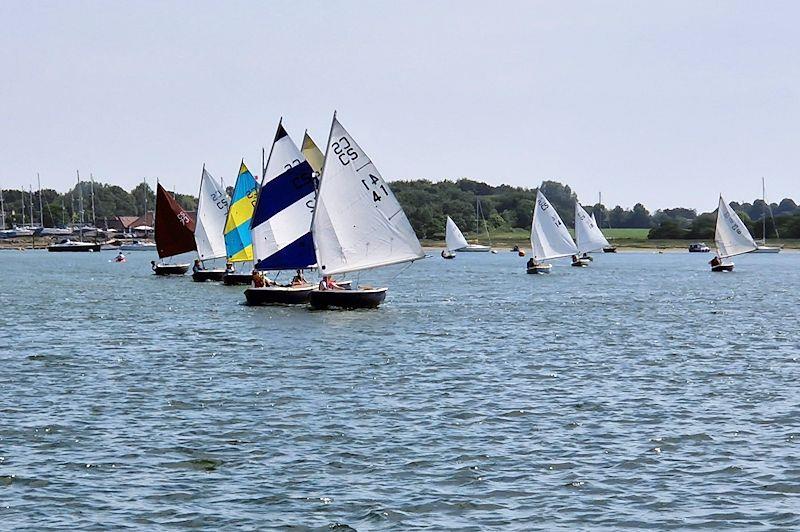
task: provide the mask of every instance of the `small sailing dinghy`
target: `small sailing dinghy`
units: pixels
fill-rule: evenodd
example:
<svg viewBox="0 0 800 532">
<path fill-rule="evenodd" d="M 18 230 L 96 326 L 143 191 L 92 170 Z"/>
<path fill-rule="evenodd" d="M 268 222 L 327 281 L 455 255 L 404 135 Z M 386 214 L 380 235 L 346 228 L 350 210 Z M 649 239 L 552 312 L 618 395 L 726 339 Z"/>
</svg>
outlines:
<svg viewBox="0 0 800 532">
<path fill-rule="evenodd" d="M 195 223 L 189 215 L 165 189 L 159 182 L 157 186 L 155 221 L 155 241 L 158 254 L 160 259 L 164 259 L 192 251 L 196 249 L 194 235 Z M 184 275 L 189 269 L 189 263 L 167 264 L 169 263 L 151 261 L 152 268 L 156 275 Z"/>
<path fill-rule="evenodd" d="M 316 190 L 312 168 L 280 123 L 279 124 L 266 166 L 251 226 L 252 243 L 255 260 L 254 269 L 260 271 L 300 270 L 313 268 L 316 262 L 311 228 L 314 200 Z M 306 282 L 300 271 L 290 285 L 251 286 L 244 291 L 248 305 L 295 304 L 306 303 L 314 286 Z"/>
<path fill-rule="evenodd" d="M 720 196 L 719 201 L 715 234 L 715 240 L 718 254 L 709 262 L 712 272 L 734 271 L 734 263 L 724 260 L 734 256 L 754 251 L 757 246 L 746 226 L 732 208 Z"/>
<path fill-rule="evenodd" d="M 455 251 L 461 250 L 468 246 L 468 242 L 456 224 L 449 215 L 447 217 L 445 231 L 445 235 L 446 249 L 442 251 L 442 258 L 449 259 L 455 258 Z"/>
<path fill-rule="evenodd" d="M 573 266 L 587 266 L 592 259 L 588 253 L 602 250 L 610 245 L 595 221 L 593 216 L 590 216 L 576 200 L 575 207 L 575 226 L 576 246 L 578 250 L 579 257 L 577 261 L 573 261 Z"/>
<path fill-rule="evenodd" d="M 198 199 L 197 218 L 194 236 L 197 248 L 198 258 L 193 269 L 192 278 L 195 282 L 214 281 L 222 281 L 225 274 L 225 268 L 206 268 L 205 263 L 207 261 L 226 257 L 226 250 L 224 232 L 229 206 L 229 200 L 227 194 L 213 176 L 203 167 Z"/>
<path fill-rule="evenodd" d="M 527 273 L 532 274 L 550 273 L 552 265 L 543 261 L 577 254 L 577 248 L 566 226 L 556 211 L 540 189 L 537 194 L 532 223 L 531 235 L 532 255 L 527 264 Z"/>
<path fill-rule="evenodd" d="M 312 234 L 319 271 L 324 277 L 409 262 L 424 258 L 424 252 L 401 206 L 371 160 L 339 122 L 334 114 L 326 150 L 325 159 L 312 221 Z M 314 288 L 309 299 L 313 308 L 322 309 L 333 307 L 348 309 L 377 307 L 385 299 L 387 288 L 369 288 L 360 287 L 349 290 Z"/>
<path fill-rule="evenodd" d="M 243 161 L 242 160 L 234 188 L 227 216 L 224 232 L 224 237 L 228 261 L 223 279 L 225 285 L 249 285 L 252 278 L 250 268 L 242 265 L 253 261 L 253 251 L 250 228 L 255 206 L 257 201 L 259 185 Z M 237 262 L 244 272 L 235 272 Z"/>
</svg>

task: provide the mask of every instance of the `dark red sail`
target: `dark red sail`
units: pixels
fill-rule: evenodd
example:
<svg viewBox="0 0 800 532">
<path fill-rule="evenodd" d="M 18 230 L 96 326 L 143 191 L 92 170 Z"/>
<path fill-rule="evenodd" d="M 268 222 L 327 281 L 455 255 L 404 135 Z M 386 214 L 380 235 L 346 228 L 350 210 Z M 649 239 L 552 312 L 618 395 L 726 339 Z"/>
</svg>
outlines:
<svg viewBox="0 0 800 532">
<path fill-rule="evenodd" d="M 156 198 L 155 227 L 155 240 L 159 257 L 164 258 L 195 250 L 196 246 L 194 237 L 195 223 L 190 216 L 162 186 L 158 183 Z"/>
</svg>

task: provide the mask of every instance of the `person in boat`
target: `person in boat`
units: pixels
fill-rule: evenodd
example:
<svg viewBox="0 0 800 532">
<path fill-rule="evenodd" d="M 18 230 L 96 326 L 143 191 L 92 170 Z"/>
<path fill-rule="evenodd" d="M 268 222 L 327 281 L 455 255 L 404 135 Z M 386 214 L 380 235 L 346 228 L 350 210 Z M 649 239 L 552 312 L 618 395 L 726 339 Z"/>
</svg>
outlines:
<svg viewBox="0 0 800 532">
<path fill-rule="evenodd" d="M 589 254 L 585 252 L 581 255 L 581 259 L 589 259 L 591 258 L 587 255 Z"/>
<path fill-rule="evenodd" d="M 534 259 L 532 256 L 527 262 L 527 268 L 530 269 L 535 267 L 539 265 L 538 264 Z"/>
<path fill-rule="evenodd" d="M 578 255 L 574 254 L 571 257 L 573 263 L 577 263 L 579 260 Z"/>
<path fill-rule="evenodd" d="M 714 256 L 709 262 L 709 264 L 713 267 L 720 266 L 722 263 L 721 259 L 717 256 Z"/>
<path fill-rule="evenodd" d="M 118 254 L 115 259 L 116 262 L 122 262 L 126 260 L 126 259 L 122 251 L 119 251 Z"/>
<path fill-rule="evenodd" d="M 230 261 L 226 261 L 225 273 L 227 274 L 231 274 L 235 273 L 235 268 L 233 262 L 229 260 Z"/>
<path fill-rule="evenodd" d="M 252 275 L 252 283 L 255 288 L 262 288 L 266 286 L 266 279 L 263 273 L 253 268 Z"/>
<path fill-rule="evenodd" d="M 292 278 L 291 282 L 291 286 L 301 286 L 307 284 L 307 283 L 302 273 L 302 270 L 298 269 L 296 272 L 295 276 Z"/>
<path fill-rule="evenodd" d="M 344 288 L 336 283 L 331 276 L 325 275 L 327 276 L 323 276 L 322 280 L 320 281 L 319 288 L 321 291 L 332 290 L 343 290 Z"/>
<path fill-rule="evenodd" d="M 199 271 L 205 270 L 205 268 L 201 261 L 199 259 L 195 259 L 194 264 L 192 269 L 193 273 L 197 273 Z"/>
<path fill-rule="evenodd" d="M 155 261 L 151 261 L 151 268 L 154 272 L 155 271 L 157 270 L 157 266 Z"/>
</svg>

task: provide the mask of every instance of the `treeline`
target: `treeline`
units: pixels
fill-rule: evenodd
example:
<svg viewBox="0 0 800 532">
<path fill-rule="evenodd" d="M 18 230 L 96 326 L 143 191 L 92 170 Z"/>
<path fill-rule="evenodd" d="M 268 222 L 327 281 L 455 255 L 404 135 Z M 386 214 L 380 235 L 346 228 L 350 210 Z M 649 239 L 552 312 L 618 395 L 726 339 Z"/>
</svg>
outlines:
<svg viewBox="0 0 800 532">
<path fill-rule="evenodd" d="M 393 181 L 391 185 L 419 238 L 443 239 L 446 216 L 450 215 L 468 237 L 476 232 L 476 204 L 480 210 L 477 227 L 479 233 L 484 230 L 484 221 L 490 232 L 508 232 L 516 229 L 529 230 L 531 223 L 536 190 L 506 185 L 495 186 L 468 179 L 434 182 L 427 180 Z M 682 208 L 662 209 L 651 213 L 639 202 L 630 210 L 618 206 L 611 208 L 597 203 L 582 205 L 589 213 L 593 213 L 603 228 L 650 228 L 649 239 L 713 239 L 716 216 L 715 212 L 698 214 L 694 209 Z M 762 236 L 762 220 L 766 211 L 767 237 L 774 238 L 776 229 L 782 238 L 800 238 L 800 208 L 791 198 L 767 206 L 759 199 L 751 203 L 731 203 L 756 239 Z M 95 211 L 98 222 L 117 215 L 140 215 L 155 208 L 155 194 L 145 182 L 128 192 L 117 186 L 94 182 Z M 91 223 L 91 182 L 82 182 L 80 190 L 77 186 L 63 195 L 49 189 L 42 191 L 45 226 L 55 226 L 78 222 L 80 218 L 80 197 L 83 193 L 84 220 Z M 555 181 L 544 181 L 540 186 L 567 225 L 574 227 L 574 206 L 577 196 L 569 186 Z M 21 223 L 22 190 L 3 190 L 7 224 L 16 223 Z M 178 202 L 189 211 L 196 210 L 197 198 L 177 193 Z M 25 218 L 30 216 L 30 194 L 25 192 Z M 38 219 L 38 192 L 33 191 L 33 202 L 36 222 Z M 768 210 L 772 209 L 774 224 Z"/>
<path fill-rule="evenodd" d="M 94 209 L 96 222 L 101 225 L 104 218 L 112 218 L 116 216 L 140 216 L 146 211 L 153 211 L 155 206 L 155 194 L 148 184 L 142 182 L 129 192 L 118 186 L 99 183 L 83 182 L 64 194 L 51 189 L 42 189 L 41 194 L 42 211 L 45 227 L 55 227 L 78 223 L 81 218 L 81 204 L 83 208 L 83 218 L 86 223 L 92 223 L 92 191 L 94 196 Z M 23 217 L 22 213 L 24 200 L 24 217 L 26 224 L 30 224 L 31 206 L 32 205 L 35 223 L 40 222 L 39 191 L 4 190 L 2 192 L 7 226 L 21 225 Z M 190 195 L 176 194 L 176 198 L 183 208 L 190 211 L 196 210 L 198 199 Z"/>
</svg>

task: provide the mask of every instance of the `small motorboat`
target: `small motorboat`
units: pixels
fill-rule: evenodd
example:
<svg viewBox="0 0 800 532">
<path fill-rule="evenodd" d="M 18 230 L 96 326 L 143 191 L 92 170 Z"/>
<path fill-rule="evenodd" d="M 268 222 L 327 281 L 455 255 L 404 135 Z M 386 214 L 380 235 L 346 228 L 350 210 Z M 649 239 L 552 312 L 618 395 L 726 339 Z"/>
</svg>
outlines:
<svg viewBox="0 0 800 532">
<path fill-rule="evenodd" d="M 705 253 L 710 252 L 710 248 L 706 244 L 702 242 L 696 242 L 698 243 L 693 243 L 689 245 L 688 250 L 690 252 L 694 252 Z"/>
<path fill-rule="evenodd" d="M 50 252 L 99 252 L 101 249 L 101 244 L 97 243 L 73 241 L 69 239 L 65 239 L 58 243 L 48 246 L 47 249 Z"/>
<path fill-rule="evenodd" d="M 441 255 L 443 259 L 454 259 L 456 255 L 455 254 L 455 253 L 447 249 L 445 249 L 441 251 Z"/>
<path fill-rule="evenodd" d="M 216 281 L 223 281 L 226 271 L 225 269 L 202 269 L 193 271 L 192 276 L 193 281 L 197 282 Z"/>
<path fill-rule="evenodd" d="M 314 288 L 309 295 L 309 301 L 312 308 L 320 310 L 327 309 L 332 307 L 345 309 L 376 308 L 383 302 L 386 296 L 387 288 L 365 288 L 338 290 L 339 289 L 321 290 Z"/>
<path fill-rule="evenodd" d="M 244 292 L 248 305 L 284 305 L 303 304 L 308 302 L 310 293 L 316 288 L 311 284 L 304 284 L 306 285 L 286 286 L 249 287 Z"/>
<path fill-rule="evenodd" d="M 188 270 L 191 264 L 175 264 L 155 263 L 155 261 L 151 261 L 151 266 L 155 274 L 160 276 L 177 275 L 184 275 Z"/>
</svg>

